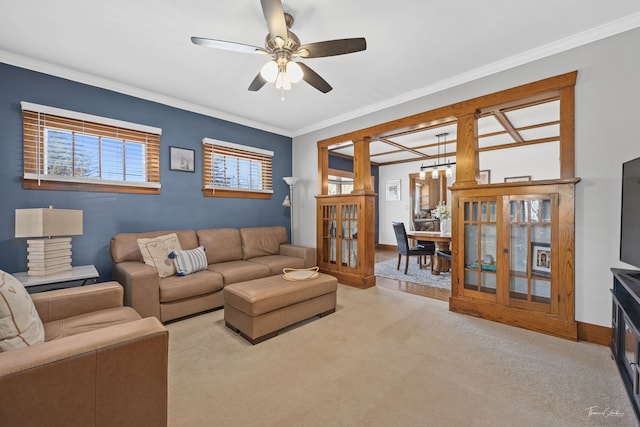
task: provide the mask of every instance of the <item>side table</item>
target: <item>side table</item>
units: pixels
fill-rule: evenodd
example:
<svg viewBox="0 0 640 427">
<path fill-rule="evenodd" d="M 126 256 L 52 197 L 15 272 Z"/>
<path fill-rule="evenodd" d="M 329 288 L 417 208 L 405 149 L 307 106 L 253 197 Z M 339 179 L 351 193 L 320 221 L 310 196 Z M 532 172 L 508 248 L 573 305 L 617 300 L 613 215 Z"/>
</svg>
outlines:
<svg viewBox="0 0 640 427">
<path fill-rule="evenodd" d="M 93 284 L 97 282 L 99 278 L 99 274 L 93 265 L 84 265 L 82 266 L 73 266 L 71 270 L 44 276 L 29 276 L 26 272 L 12 273 L 12 275 L 22 283 L 29 293 L 33 293 L 57 289 L 66 288 L 77 286 L 83 286 L 87 284 Z"/>
</svg>

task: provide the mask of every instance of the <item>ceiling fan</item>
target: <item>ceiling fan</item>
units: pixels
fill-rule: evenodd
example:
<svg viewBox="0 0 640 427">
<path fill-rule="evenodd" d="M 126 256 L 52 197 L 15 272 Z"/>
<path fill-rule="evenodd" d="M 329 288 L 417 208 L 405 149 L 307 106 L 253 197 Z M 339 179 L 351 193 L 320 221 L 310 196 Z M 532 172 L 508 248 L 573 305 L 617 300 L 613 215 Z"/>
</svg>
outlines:
<svg viewBox="0 0 640 427">
<path fill-rule="evenodd" d="M 366 50 L 366 38 L 354 38 L 331 40 L 301 45 L 298 37 L 291 30 L 295 19 L 289 14 L 284 12 L 281 0 L 261 0 L 262 8 L 269 32 L 266 37 L 264 48 L 240 43 L 197 37 L 190 37 L 193 44 L 244 53 L 255 53 L 272 56 L 272 60 L 266 63 L 248 87 L 249 91 L 259 91 L 267 82 L 274 83 L 277 89 L 286 90 L 291 89 L 291 84 L 303 80 L 321 92 L 326 93 L 332 90 L 331 86 L 319 75 L 304 63 L 294 60 L 294 58 L 313 58 L 334 56 Z"/>
</svg>

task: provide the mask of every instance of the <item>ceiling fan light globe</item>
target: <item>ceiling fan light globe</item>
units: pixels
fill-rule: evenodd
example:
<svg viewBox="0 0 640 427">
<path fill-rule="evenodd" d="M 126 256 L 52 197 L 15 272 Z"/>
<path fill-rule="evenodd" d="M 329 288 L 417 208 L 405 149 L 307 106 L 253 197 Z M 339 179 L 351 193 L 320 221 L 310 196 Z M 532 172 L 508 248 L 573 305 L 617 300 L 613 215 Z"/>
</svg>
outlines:
<svg viewBox="0 0 640 427">
<path fill-rule="evenodd" d="M 260 72 L 261 75 L 267 82 L 272 83 L 276 82 L 278 75 L 278 64 L 274 61 L 268 61 L 262 68 Z"/>
<path fill-rule="evenodd" d="M 304 74 L 299 64 L 293 61 L 289 61 L 287 64 L 286 69 L 288 75 L 290 79 L 291 83 L 297 83 L 301 81 L 304 75 Z"/>
<path fill-rule="evenodd" d="M 278 75 L 275 83 L 275 87 L 278 89 L 290 90 L 291 88 L 291 81 L 286 71 L 280 71 Z"/>
</svg>

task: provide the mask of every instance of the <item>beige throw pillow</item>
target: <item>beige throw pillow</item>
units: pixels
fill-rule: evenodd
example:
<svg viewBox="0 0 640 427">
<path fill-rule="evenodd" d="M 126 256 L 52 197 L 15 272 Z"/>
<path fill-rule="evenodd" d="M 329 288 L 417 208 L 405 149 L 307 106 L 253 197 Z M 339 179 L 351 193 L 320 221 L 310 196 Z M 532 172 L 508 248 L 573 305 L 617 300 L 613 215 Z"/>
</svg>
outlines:
<svg viewBox="0 0 640 427">
<path fill-rule="evenodd" d="M 167 256 L 174 250 L 183 250 L 175 233 L 165 235 L 152 238 L 143 238 L 137 240 L 139 248 L 143 256 L 145 264 L 154 267 L 158 272 L 160 278 L 175 275 L 176 269 L 174 261 Z"/>
<path fill-rule="evenodd" d="M 22 283 L 8 273 L 0 270 L 0 352 L 26 347 L 44 342 L 44 327 L 31 298 Z"/>
</svg>

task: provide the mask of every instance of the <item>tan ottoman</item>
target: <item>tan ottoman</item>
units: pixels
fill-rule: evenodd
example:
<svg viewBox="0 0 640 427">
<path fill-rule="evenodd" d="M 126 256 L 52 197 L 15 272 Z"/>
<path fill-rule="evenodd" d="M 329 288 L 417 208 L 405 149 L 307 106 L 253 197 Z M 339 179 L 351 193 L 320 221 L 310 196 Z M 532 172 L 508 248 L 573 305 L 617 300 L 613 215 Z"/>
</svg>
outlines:
<svg viewBox="0 0 640 427">
<path fill-rule="evenodd" d="M 223 290 L 224 304 L 224 317 L 226 326 L 239 333 L 253 345 L 277 335 L 281 329 L 317 315 L 321 317 L 334 312 L 336 307 L 337 279 L 332 276 L 320 273 L 318 277 L 309 280 L 291 281 L 285 279 L 280 275 L 240 282 L 225 286 Z"/>
</svg>

